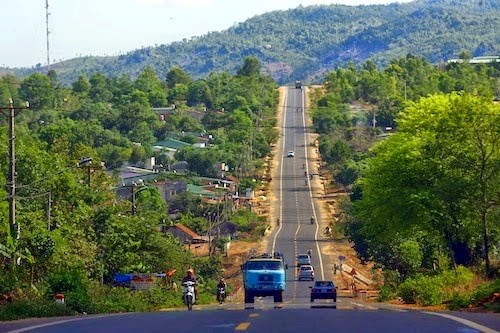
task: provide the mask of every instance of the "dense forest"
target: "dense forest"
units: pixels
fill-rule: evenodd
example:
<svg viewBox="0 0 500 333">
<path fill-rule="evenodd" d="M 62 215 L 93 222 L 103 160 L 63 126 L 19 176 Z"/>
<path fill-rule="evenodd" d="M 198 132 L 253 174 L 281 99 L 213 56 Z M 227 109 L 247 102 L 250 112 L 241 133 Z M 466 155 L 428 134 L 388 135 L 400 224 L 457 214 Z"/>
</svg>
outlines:
<svg viewBox="0 0 500 333">
<path fill-rule="evenodd" d="M 372 61 L 365 62 L 360 70 L 352 65 L 327 73 L 323 88 L 314 91 L 312 115 L 315 130 L 319 133 L 319 149 L 323 159 L 334 176 L 334 182 L 344 189 L 350 200 L 340 200 L 339 209 L 342 213 L 338 224 L 333 225 L 350 238 L 361 261 L 374 263 L 376 268 L 383 268 L 385 285 L 381 288 L 379 299 L 385 300 L 400 296 L 405 302 L 431 306 L 445 302 L 455 309 L 478 301 L 497 289 L 499 280 L 484 289 L 473 293 L 474 271 L 483 276 L 498 276 L 500 267 L 498 260 L 500 235 L 499 222 L 500 216 L 498 190 L 500 186 L 500 106 L 493 100 L 498 88 L 499 66 L 495 65 L 450 64 L 445 68 L 433 66 L 424 59 L 410 55 L 403 58 L 395 59 L 384 69 L 379 69 Z M 464 60 L 471 55 L 461 54 Z"/>
<path fill-rule="evenodd" d="M 146 67 L 134 81 L 127 77 L 107 78 L 99 73 L 88 77 L 83 74 L 68 89 L 61 84 L 55 71 L 45 74 L 35 73 L 21 80 L 9 75 L 0 77 L 0 105 L 8 107 L 10 98 L 16 107 L 30 100 L 30 108 L 16 114 L 16 224 L 9 224 L 8 193 L 9 138 L 7 117 L 0 117 L 0 169 L 3 175 L 0 179 L 0 220 L 0 319 L 88 312 L 138 311 L 181 304 L 180 291 L 159 287 L 144 293 L 131 294 L 128 290 L 110 286 L 115 273 L 159 273 L 175 269 L 179 272 L 174 278 L 178 281 L 188 267 L 194 267 L 200 280 L 200 303 L 211 301 L 222 267 L 221 254 L 196 259 L 175 236 L 157 231 L 179 222 L 204 235 L 208 228 L 207 216 L 220 216 L 220 221 L 232 221 L 248 240 L 260 237 L 264 222 L 245 208 L 230 207 L 224 202 L 209 204 L 190 192 L 183 192 L 167 204 L 156 187 L 145 184 L 136 190 L 135 203 L 116 194 L 124 189 L 113 171 L 123 165 L 141 165 L 152 153 L 152 142 L 177 135 L 189 142 L 209 133 L 212 139 L 206 149 L 193 149 L 189 146 L 177 152 L 173 159 L 156 151 L 157 161 L 166 167 L 176 161 L 189 161 L 189 173 L 184 176 L 165 171 L 160 177 L 190 181 L 197 176 L 216 177 L 222 161 L 228 165 L 227 175 L 236 174 L 243 189 L 256 186 L 262 158 L 267 155 L 279 136 L 275 128 L 278 99 L 277 85 L 270 77 L 261 75 L 260 63 L 254 58 L 247 58 L 235 75 L 224 72 L 210 74 L 207 78 L 194 80 L 178 66 L 165 73 L 167 80 L 162 82 L 152 67 Z M 152 106 L 167 106 L 174 103 L 176 107 L 171 116 L 162 120 L 152 110 Z M 67 308 L 56 307 L 53 298 L 55 292 L 63 292 L 67 299 Z M 205 114 L 201 121 L 186 114 L 188 108 L 196 108 Z M 83 165 L 78 162 L 93 158 L 93 165 Z"/>
<path fill-rule="evenodd" d="M 52 65 L 65 85 L 75 81 L 79 75 L 84 73 L 90 76 L 96 73 L 112 76 L 126 74 L 134 78 L 140 74 L 145 66 L 150 65 L 159 73 L 164 73 L 174 66 L 180 66 L 193 78 L 204 77 L 214 71 L 226 71 L 236 73 L 242 57 L 253 56 L 259 59 L 263 66 L 263 70 L 281 84 L 299 79 L 309 82 L 320 82 L 326 72 L 351 62 L 358 66 L 369 59 L 381 67 L 389 64 L 389 60 L 411 54 L 422 57 L 434 65 L 457 57 L 463 51 L 469 51 L 475 56 L 500 54 L 498 28 L 500 24 L 499 3 L 495 1 L 437 0 L 417 0 L 410 3 L 366 6 L 322 5 L 302 7 L 291 10 L 270 12 L 247 20 L 221 32 L 211 32 L 206 35 L 165 45 L 145 48 L 114 57 L 85 57 L 68 60 Z M 43 66 L 38 65 L 33 68 L 0 70 L 22 76 L 44 70 Z"/>
</svg>

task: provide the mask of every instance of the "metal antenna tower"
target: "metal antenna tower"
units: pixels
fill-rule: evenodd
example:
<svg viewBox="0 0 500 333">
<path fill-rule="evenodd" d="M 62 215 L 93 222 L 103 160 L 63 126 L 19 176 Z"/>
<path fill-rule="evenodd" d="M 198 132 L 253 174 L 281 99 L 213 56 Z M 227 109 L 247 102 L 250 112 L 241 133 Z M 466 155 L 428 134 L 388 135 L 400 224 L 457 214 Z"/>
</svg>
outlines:
<svg viewBox="0 0 500 333">
<path fill-rule="evenodd" d="M 49 38 L 50 31 L 49 30 L 49 5 L 48 0 L 46 0 L 46 38 L 47 56 L 47 71 L 50 71 L 50 65 Z"/>
</svg>

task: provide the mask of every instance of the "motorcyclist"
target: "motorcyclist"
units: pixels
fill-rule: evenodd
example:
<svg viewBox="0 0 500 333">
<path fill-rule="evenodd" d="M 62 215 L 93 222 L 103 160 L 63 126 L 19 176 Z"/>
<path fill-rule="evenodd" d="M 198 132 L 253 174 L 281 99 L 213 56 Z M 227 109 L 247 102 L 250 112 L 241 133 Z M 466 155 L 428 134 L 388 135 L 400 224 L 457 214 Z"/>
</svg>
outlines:
<svg viewBox="0 0 500 333">
<path fill-rule="evenodd" d="M 219 289 L 221 289 L 225 292 L 227 288 L 227 285 L 224 278 L 220 278 L 220 279 L 217 285 L 218 293 L 219 291 Z M 221 301 L 222 303 L 222 300 Z"/>
<path fill-rule="evenodd" d="M 308 255 L 311 256 L 312 256 L 312 251 L 310 248 L 307 252 Z"/>
<path fill-rule="evenodd" d="M 227 285 L 224 278 L 220 278 L 220 279 L 217 285 L 217 288 L 223 288 L 225 291 L 227 287 Z"/>
<path fill-rule="evenodd" d="M 277 225 L 280 225 L 280 218 L 277 218 Z"/>
<path fill-rule="evenodd" d="M 314 224 L 315 220 L 314 216 L 311 216 L 311 224 Z"/>
<path fill-rule="evenodd" d="M 196 277 L 195 277 L 193 269 L 188 269 L 186 272 L 186 276 L 182 279 L 182 283 L 190 281 L 195 283 L 194 285 L 195 301 L 197 298 L 197 292 L 196 283 L 197 285 Z"/>
</svg>

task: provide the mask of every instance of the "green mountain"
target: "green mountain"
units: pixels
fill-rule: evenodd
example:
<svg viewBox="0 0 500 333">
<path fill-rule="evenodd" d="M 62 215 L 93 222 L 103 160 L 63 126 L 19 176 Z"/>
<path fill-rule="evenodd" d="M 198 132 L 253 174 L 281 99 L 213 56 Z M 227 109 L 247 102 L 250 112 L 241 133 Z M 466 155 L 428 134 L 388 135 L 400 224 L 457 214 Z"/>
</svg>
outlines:
<svg viewBox="0 0 500 333">
<path fill-rule="evenodd" d="M 71 59 L 52 65 L 63 82 L 73 82 L 82 73 L 90 74 L 100 72 L 110 76 L 126 74 L 135 78 L 146 65 L 152 65 L 159 75 L 165 74 L 172 66 L 179 65 L 194 78 L 206 76 L 209 72 L 226 70 L 233 72 L 242 65 L 245 56 L 255 56 L 261 60 L 264 69 L 281 84 L 298 79 L 310 82 L 322 77 L 327 71 L 352 61 L 358 64 L 370 59 L 384 67 L 391 59 L 402 57 L 409 53 L 423 57 L 435 64 L 457 57 L 464 50 L 475 56 L 500 54 L 500 2 L 489 0 L 417 0 L 409 3 L 401 4 L 358 6 L 332 5 L 301 6 L 291 10 L 271 12 L 251 18 L 222 32 L 211 32 L 203 36 L 159 46 L 140 49 L 116 57 L 87 57 Z M 44 71 L 43 67 L 13 70 L 17 75 L 22 76 L 37 71 Z"/>
</svg>

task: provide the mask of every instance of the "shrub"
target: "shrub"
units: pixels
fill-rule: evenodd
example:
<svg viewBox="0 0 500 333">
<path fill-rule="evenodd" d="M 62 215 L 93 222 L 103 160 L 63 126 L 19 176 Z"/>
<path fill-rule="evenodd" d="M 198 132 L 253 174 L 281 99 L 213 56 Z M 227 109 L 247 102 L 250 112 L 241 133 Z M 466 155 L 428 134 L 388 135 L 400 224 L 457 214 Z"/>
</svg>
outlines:
<svg viewBox="0 0 500 333">
<path fill-rule="evenodd" d="M 398 295 L 402 298 L 405 303 L 413 304 L 416 303 L 416 295 L 418 291 L 417 289 L 418 287 L 416 283 L 413 279 L 409 279 L 404 282 L 398 287 Z"/>
<path fill-rule="evenodd" d="M 482 305 L 488 310 L 496 312 L 500 312 L 500 305 L 498 302 L 494 302 L 488 303 L 487 301 L 493 297 L 491 296 L 500 291 L 500 279 L 496 279 L 496 280 L 488 284 L 483 285 L 478 287 L 474 292 L 471 297 L 471 303 L 475 305 Z"/>
<path fill-rule="evenodd" d="M 89 294 L 89 289 L 90 283 L 87 277 L 83 271 L 78 269 L 72 269 L 65 271 L 57 271 L 51 274 L 48 279 L 48 285 L 47 294 L 48 298 L 52 298 L 57 293 L 63 293 L 65 296 L 65 302 L 68 309 L 81 313 L 85 312 L 90 313 L 96 313 L 92 299 Z"/>
<path fill-rule="evenodd" d="M 388 286 L 384 285 L 379 288 L 379 291 L 377 299 L 378 302 L 383 302 L 394 299 L 394 298 L 396 295 L 396 293 L 394 289 Z"/>
<path fill-rule="evenodd" d="M 103 287 L 94 289 L 92 296 L 94 300 L 95 308 L 97 312 L 106 312 L 110 313 L 117 312 L 138 312 L 147 310 L 145 303 L 141 298 L 142 294 L 133 294 L 128 288 L 103 286 Z"/>
<path fill-rule="evenodd" d="M 407 240 L 400 244 L 398 250 L 398 254 L 403 271 L 406 275 L 410 275 L 414 273 L 421 265 L 423 256 L 422 251 L 418 242 L 411 240 Z"/>
<path fill-rule="evenodd" d="M 451 301 L 453 298 L 456 299 L 458 294 L 470 294 L 472 288 L 472 284 L 474 277 L 474 275 L 469 269 L 462 266 L 458 266 L 456 270 L 449 270 L 442 272 L 439 278 L 443 286 L 442 290 L 443 294 L 443 298 Z"/>
<path fill-rule="evenodd" d="M 57 293 L 62 293 L 79 290 L 87 290 L 89 285 L 89 281 L 84 272 L 78 269 L 72 269 L 70 270 L 65 270 L 57 271 L 51 274 L 48 278 L 48 293 L 52 296 Z"/>
<path fill-rule="evenodd" d="M 0 321 L 15 320 L 26 318 L 42 317 L 65 316 L 74 314 L 74 311 L 67 307 L 59 304 L 56 304 L 54 300 L 42 299 L 24 299 L 3 305 L 0 309 Z"/>
<path fill-rule="evenodd" d="M 471 301 L 471 298 L 469 294 L 464 294 L 454 293 L 448 303 L 448 308 L 451 310 L 457 310 L 459 309 L 468 307 Z"/>
<path fill-rule="evenodd" d="M 74 290 L 65 293 L 65 302 L 68 309 L 75 311 L 79 313 L 97 313 L 92 299 L 89 294 L 87 289 L 80 289 Z"/>
<path fill-rule="evenodd" d="M 12 271 L 6 270 L 4 271 L 0 271 L 0 295 L 8 293 L 15 289 L 17 284 L 17 280 L 15 274 L 12 273 Z"/>
<path fill-rule="evenodd" d="M 414 303 L 425 306 L 441 304 L 442 300 L 441 283 L 439 278 L 433 277 L 422 276 L 413 279 L 409 279 L 404 282 L 400 285 L 398 289 L 398 293 L 406 303 Z"/>
<path fill-rule="evenodd" d="M 222 256 L 218 255 L 207 257 L 203 257 L 195 258 L 193 265 L 195 269 L 195 274 L 199 277 L 203 277 L 204 279 L 215 278 L 219 277 L 221 273 L 223 260 Z"/>
</svg>

